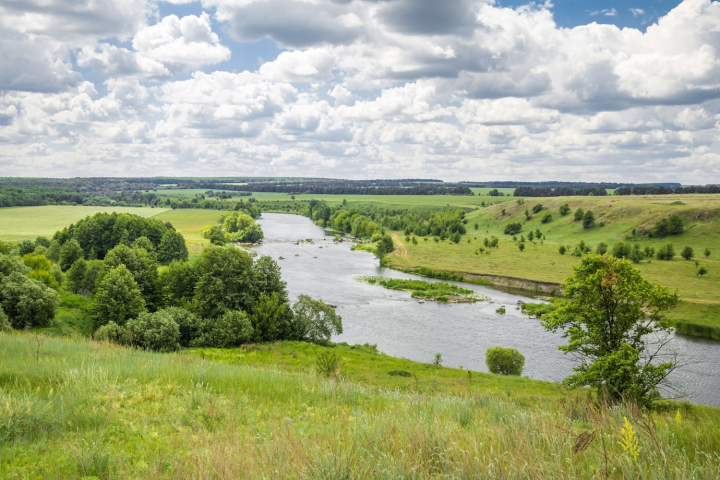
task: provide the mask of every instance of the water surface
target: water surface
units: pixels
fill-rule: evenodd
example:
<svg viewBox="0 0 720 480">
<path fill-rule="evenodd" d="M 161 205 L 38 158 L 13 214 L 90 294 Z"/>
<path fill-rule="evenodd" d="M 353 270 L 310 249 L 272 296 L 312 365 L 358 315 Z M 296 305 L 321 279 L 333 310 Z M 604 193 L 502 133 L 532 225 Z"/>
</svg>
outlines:
<svg viewBox="0 0 720 480">
<path fill-rule="evenodd" d="M 260 221 L 266 237 L 265 243 L 254 250 L 260 255 L 269 255 L 279 263 L 292 300 L 302 293 L 336 306 L 343 319 L 344 333 L 332 339 L 337 342 L 377 344 L 380 350 L 393 356 L 429 363 L 437 353 L 442 353 L 443 365 L 487 372 L 484 353 L 488 347 L 499 346 L 517 348 L 526 358 L 524 375 L 540 380 L 559 381 L 571 373 L 573 362 L 556 349 L 563 341 L 561 335 L 545 332 L 537 319 L 532 319 L 515 309 L 518 301 L 537 302 L 532 297 L 503 292 L 492 288 L 466 284 L 461 285 L 489 297 L 491 301 L 472 304 L 441 304 L 433 302 L 419 303 L 410 297 L 410 292 L 395 291 L 359 282 L 355 278 L 364 275 L 379 275 L 398 278 L 420 278 L 380 266 L 371 253 L 350 250 L 351 244 L 347 242 L 334 244 L 332 236 L 302 216 L 265 213 Z M 685 365 L 673 373 L 672 380 L 691 402 L 720 407 L 720 343 L 677 335 L 670 343 Z M 295 244 L 298 239 L 314 239 L 314 244 L 305 243 Z M 502 305 L 506 306 L 506 314 L 502 315 L 495 312 Z"/>
</svg>

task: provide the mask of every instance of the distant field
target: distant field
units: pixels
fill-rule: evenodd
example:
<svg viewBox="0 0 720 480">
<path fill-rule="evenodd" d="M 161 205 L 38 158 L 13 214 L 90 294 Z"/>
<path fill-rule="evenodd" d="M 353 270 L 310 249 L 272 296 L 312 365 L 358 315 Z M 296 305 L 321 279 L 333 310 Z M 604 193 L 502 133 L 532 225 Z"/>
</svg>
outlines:
<svg viewBox="0 0 720 480">
<path fill-rule="evenodd" d="M 102 212 L 109 212 L 130 213 L 145 217 L 152 217 L 168 210 L 157 208 L 114 207 L 71 206 L 39 206 L 35 207 L 22 207 L 0 208 L 0 240 L 11 241 L 18 241 L 28 239 L 34 239 L 38 236 L 45 236 L 49 238 L 57 231 L 87 216 Z"/>
<path fill-rule="evenodd" d="M 512 197 L 464 196 L 438 195 L 319 195 L 294 195 L 296 200 L 323 200 L 331 204 L 338 204 L 345 200 L 351 205 L 367 205 L 371 204 L 387 206 L 391 205 L 400 208 L 407 208 L 439 206 L 450 206 L 476 208 L 480 208 L 483 202 L 493 204 L 516 199 Z M 284 193 L 261 192 L 253 192 L 253 197 L 260 201 L 269 201 L 276 200 L 289 201 L 292 196 Z"/>
<path fill-rule="evenodd" d="M 216 210 L 202 209 L 177 209 L 175 210 L 167 210 L 156 217 L 159 220 L 169 222 L 185 237 L 189 252 L 191 257 L 197 256 L 200 252 L 210 242 L 200 236 L 200 229 L 205 226 L 218 223 L 221 217 L 224 212 Z"/>
</svg>

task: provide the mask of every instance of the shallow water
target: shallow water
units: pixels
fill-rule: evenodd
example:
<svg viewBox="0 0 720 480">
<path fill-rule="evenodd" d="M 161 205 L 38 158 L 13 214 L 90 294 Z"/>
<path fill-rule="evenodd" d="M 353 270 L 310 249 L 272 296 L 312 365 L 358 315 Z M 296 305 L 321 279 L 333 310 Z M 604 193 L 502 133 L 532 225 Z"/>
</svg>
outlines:
<svg viewBox="0 0 720 480">
<path fill-rule="evenodd" d="M 442 353 L 443 365 L 485 371 L 485 352 L 488 347 L 499 346 L 517 348 L 526 358 L 524 375 L 540 380 L 559 381 L 571 373 L 573 362 L 556 349 L 563 341 L 560 335 L 545 332 L 537 319 L 531 319 L 514 308 L 519 300 L 526 302 L 538 301 L 530 297 L 508 293 L 491 288 L 467 284 L 461 284 L 490 297 L 490 301 L 471 304 L 440 304 L 433 302 L 418 303 L 410 297 L 410 292 L 395 291 L 359 282 L 355 278 L 364 275 L 380 275 L 399 278 L 420 278 L 382 267 L 371 253 L 350 250 L 351 243 L 333 244 L 333 237 L 303 216 L 265 213 L 260 221 L 266 237 L 263 245 L 254 249 L 260 255 L 268 255 L 277 260 L 293 300 L 301 293 L 337 306 L 337 312 L 342 316 L 344 333 L 332 339 L 338 342 L 377 344 L 380 350 L 393 356 L 429 363 L 437 353 Z M 673 386 L 683 392 L 687 401 L 720 407 L 720 342 L 677 336 L 671 342 L 671 346 L 680 356 L 681 367 L 671 377 Z M 293 244 L 300 239 L 313 239 L 315 244 Z M 494 311 L 502 305 L 506 306 L 506 314 L 502 315 Z"/>
</svg>

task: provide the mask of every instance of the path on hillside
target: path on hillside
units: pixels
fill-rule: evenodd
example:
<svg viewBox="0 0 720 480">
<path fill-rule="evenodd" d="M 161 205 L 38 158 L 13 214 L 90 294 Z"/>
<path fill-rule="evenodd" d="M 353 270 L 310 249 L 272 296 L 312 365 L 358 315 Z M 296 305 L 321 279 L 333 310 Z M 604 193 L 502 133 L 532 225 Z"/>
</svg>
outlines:
<svg viewBox="0 0 720 480">
<path fill-rule="evenodd" d="M 404 244 L 399 238 L 399 236 L 395 233 L 391 233 L 391 236 L 396 245 L 395 253 L 401 258 L 409 260 L 409 256 L 408 255 L 407 250 Z"/>
</svg>

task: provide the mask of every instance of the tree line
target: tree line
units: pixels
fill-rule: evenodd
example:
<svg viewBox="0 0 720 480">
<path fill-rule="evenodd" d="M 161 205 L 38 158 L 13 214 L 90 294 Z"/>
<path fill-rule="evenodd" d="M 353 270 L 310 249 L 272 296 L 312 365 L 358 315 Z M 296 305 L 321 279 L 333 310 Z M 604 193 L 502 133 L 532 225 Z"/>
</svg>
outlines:
<svg viewBox="0 0 720 480">
<path fill-rule="evenodd" d="M 271 184 L 223 185 L 226 190 L 250 192 L 269 192 L 293 194 L 338 195 L 463 195 L 474 195 L 470 188 L 463 186 L 449 187 L 426 185 L 421 185 L 408 187 L 396 186 L 372 186 L 360 187 L 349 184 L 332 183 L 328 184 L 300 184 L 291 185 Z M 213 188 L 213 184 L 179 184 L 176 188 Z"/>
<path fill-rule="evenodd" d="M 587 196 L 591 195 L 596 196 L 607 196 L 607 191 L 602 187 L 585 187 L 577 189 L 567 186 L 560 186 L 553 188 L 547 186 L 543 187 L 521 186 L 515 189 L 513 195 L 517 197 L 548 197 L 571 196 Z"/>
<path fill-rule="evenodd" d="M 681 194 L 697 194 L 720 193 L 720 186 L 716 185 L 700 186 L 679 186 L 672 188 L 673 187 L 650 185 L 643 185 L 645 186 L 623 187 L 616 189 L 616 195 L 658 195 Z"/>
</svg>

